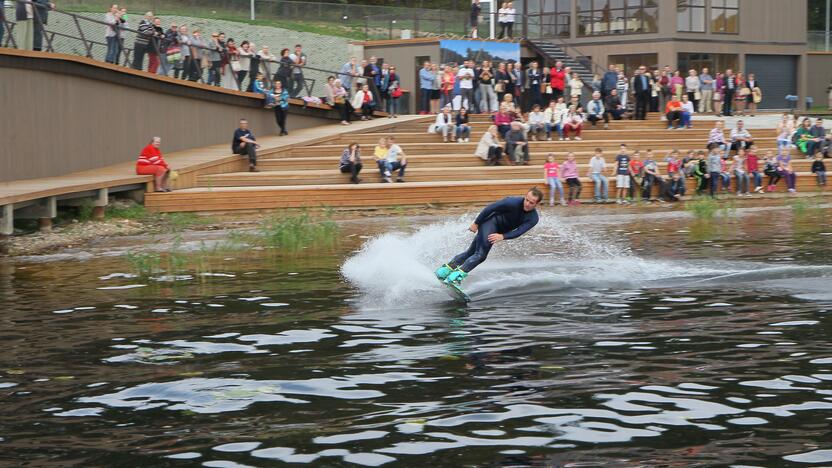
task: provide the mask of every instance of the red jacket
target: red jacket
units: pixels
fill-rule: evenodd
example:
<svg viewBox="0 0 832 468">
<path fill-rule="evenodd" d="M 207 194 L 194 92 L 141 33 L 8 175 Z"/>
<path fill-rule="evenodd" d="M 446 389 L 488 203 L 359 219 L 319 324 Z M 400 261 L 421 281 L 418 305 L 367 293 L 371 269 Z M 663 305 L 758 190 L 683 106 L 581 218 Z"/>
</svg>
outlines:
<svg viewBox="0 0 832 468">
<path fill-rule="evenodd" d="M 566 77 L 565 73 L 562 68 L 560 71 L 556 70 L 552 70 L 550 76 L 551 76 L 550 80 L 550 86 L 555 89 L 562 91 L 564 90 L 565 79 Z"/>
<path fill-rule="evenodd" d="M 139 157 L 137 161 L 137 165 L 155 165 L 165 167 L 163 168 L 168 168 L 168 166 L 164 159 L 160 150 L 151 144 L 148 144 L 141 152 Z"/>
</svg>

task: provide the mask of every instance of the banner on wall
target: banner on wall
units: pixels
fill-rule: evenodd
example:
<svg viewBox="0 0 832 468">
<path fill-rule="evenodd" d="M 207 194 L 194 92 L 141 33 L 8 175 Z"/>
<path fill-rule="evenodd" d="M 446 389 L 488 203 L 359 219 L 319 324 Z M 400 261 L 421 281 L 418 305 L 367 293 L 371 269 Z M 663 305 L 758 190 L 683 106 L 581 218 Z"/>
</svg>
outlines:
<svg viewBox="0 0 832 468">
<path fill-rule="evenodd" d="M 487 60 L 498 63 L 511 61 L 520 63 L 520 43 L 498 42 L 458 40 L 440 40 L 440 53 L 441 63 L 461 63 L 466 60 L 472 60 L 478 63 Z"/>
</svg>

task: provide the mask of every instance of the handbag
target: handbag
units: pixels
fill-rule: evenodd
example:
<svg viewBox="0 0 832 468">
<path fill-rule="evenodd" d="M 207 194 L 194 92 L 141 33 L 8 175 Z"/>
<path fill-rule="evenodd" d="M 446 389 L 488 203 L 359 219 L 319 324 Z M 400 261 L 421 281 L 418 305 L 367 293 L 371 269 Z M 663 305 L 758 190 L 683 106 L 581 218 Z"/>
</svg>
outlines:
<svg viewBox="0 0 832 468">
<path fill-rule="evenodd" d="M 545 87 L 545 94 L 553 94 L 553 91 L 551 85 L 547 84 Z"/>
<path fill-rule="evenodd" d="M 751 94 L 751 90 L 747 88 L 742 88 L 740 91 L 739 95 L 743 97 L 746 97 Z"/>
<path fill-rule="evenodd" d="M 756 104 L 760 103 L 762 99 L 762 94 L 760 88 L 756 87 L 753 90 L 753 102 Z"/>
<path fill-rule="evenodd" d="M 717 102 L 721 102 L 722 100 L 722 94 L 718 92 L 715 92 L 713 96 L 713 101 Z"/>
<path fill-rule="evenodd" d="M 232 71 L 237 72 L 241 71 L 241 67 L 240 62 L 235 60 L 230 62 L 230 66 Z"/>
<path fill-rule="evenodd" d="M 401 88 L 396 88 L 392 91 L 391 96 L 394 98 L 399 98 L 402 96 L 403 92 Z"/>
<path fill-rule="evenodd" d="M 694 99 L 696 100 L 700 100 L 701 98 L 701 92 L 698 90 L 694 92 Z"/>
<path fill-rule="evenodd" d="M 495 86 L 495 92 L 496 92 L 500 93 L 505 92 L 505 84 L 502 82 L 498 82 Z"/>
<path fill-rule="evenodd" d="M 167 61 L 169 64 L 173 64 L 178 62 L 181 61 L 181 52 L 177 49 L 175 53 L 168 52 L 166 56 Z"/>
</svg>

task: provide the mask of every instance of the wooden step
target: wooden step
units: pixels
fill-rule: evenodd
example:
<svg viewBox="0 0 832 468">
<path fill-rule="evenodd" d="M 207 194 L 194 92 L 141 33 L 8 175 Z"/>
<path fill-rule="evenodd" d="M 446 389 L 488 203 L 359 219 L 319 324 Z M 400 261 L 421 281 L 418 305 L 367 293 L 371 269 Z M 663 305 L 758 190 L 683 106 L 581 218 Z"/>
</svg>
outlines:
<svg viewBox="0 0 832 468">
<path fill-rule="evenodd" d="M 702 138 L 684 138 L 683 132 L 678 132 L 679 138 L 662 140 L 646 139 L 610 140 L 597 140 L 585 139 L 581 141 L 570 141 L 530 142 L 530 152 L 553 152 L 560 153 L 570 151 L 591 151 L 598 147 L 605 151 L 617 151 L 621 143 L 626 143 L 631 150 L 640 150 L 666 148 L 675 148 L 680 150 L 697 149 L 704 149 L 705 143 Z M 433 154 L 445 152 L 474 154 L 477 143 L 473 141 L 469 143 L 435 143 L 431 142 L 417 143 L 401 143 L 400 145 L 407 155 L 426 154 Z M 292 148 L 279 154 L 291 157 L 296 156 L 327 156 L 340 155 L 346 145 L 316 145 Z M 758 138 L 756 142 L 759 147 L 771 147 L 775 145 L 775 137 L 768 138 Z"/>
<path fill-rule="evenodd" d="M 340 158 L 340 156 L 283 157 L 272 157 L 258 161 L 258 166 L 262 171 L 277 170 L 338 169 Z M 484 165 L 483 161 L 472 154 L 458 153 L 451 154 L 439 154 L 409 155 L 407 159 L 410 167 L 475 167 Z M 580 164 L 586 164 L 593 155 L 593 151 L 575 151 L 576 160 Z M 542 164 L 548 153 L 544 152 L 530 152 L 530 160 L 536 164 Z M 663 161 L 670 149 L 656 148 L 653 156 Z M 607 151 L 604 155 L 606 162 L 610 165 L 614 160 L 616 151 Z M 565 158 L 565 152 L 556 152 L 557 160 L 561 163 Z M 370 156 L 364 156 L 364 163 L 372 165 L 374 159 Z M 770 148 L 773 152 L 775 148 L 761 147 L 761 153 Z M 810 160 L 807 167 L 811 166 Z M 794 159 L 796 165 L 798 160 Z M 684 152 L 681 156 L 685 156 Z"/>
<path fill-rule="evenodd" d="M 390 206 L 398 206 L 451 203 L 488 203 L 505 196 L 521 195 L 532 186 L 544 188 L 539 178 L 509 180 L 420 182 L 384 184 L 380 183 L 292 186 L 226 187 L 186 189 L 169 193 L 147 193 L 145 200 L 146 209 L 155 212 L 253 210 L 294 207 L 326 206 L 335 207 Z M 798 191 L 825 191 L 827 187 L 817 188 L 814 174 L 803 172 L 798 174 Z M 591 180 L 583 178 L 581 199 L 585 200 L 593 198 L 593 188 Z M 685 182 L 689 194 L 693 194 L 695 180 L 689 177 Z M 777 188 L 779 193 L 785 192 L 785 184 L 781 181 Z M 613 196 L 614 183 L 611 178 L 610 193 Z"/>
<path fill-rule="evenodd" d="M 443 136 L 437 133 L 429 133 L 424 130 L 420 132 L 373 133 L 341 135 L 329 142 L 333 144 L 337 143 L 345 145 L 355 142 L 364 145 L 375 145 L 382 137 L 394 136 L 397 144 L 408 143 L 442 142 Z M 625 130 L 602 130 L 589 130 L 582 132 L 582 139 L 587 140 L 625 140 L 637 138 L 641 139 L 672 140 L 675 135 L 669 135 L 669 131 L 665 129 Z M 709 130 L 697 130 L 693 129 L 683 131 L 682 138 L 689 139 L 697 138 L 703 141 L 707 141 Z M 472 131 L 470 138 L 472 142 L 479 141 L 485 131 Z M 557 138 L 557 133 L 553 131 L 553 137 Z"/>
<path fill-rule="evenodd" d="M 202 187 L 320 185 L 344 184 L 349 182 L 349 174 L 344 174 L 332 166 L 333 161 L 329 161 L 331 166 L 323 169 L 275 170 L 264 170 L 258 173 L 242 172 L 199 176 L 197 186 Z M 531 179 L 538 177 L 542 180 L 543 172 L 542 158 L 538 158 L 534 163 L 528 166 L 486 166 L 477 158 L 469 158 L 468 165 L 455 167 L 439 166 L 425 166 L 410 162 L 406 174 L 406 181 L 411 182 L 421 182 L 459 180 L 463 175 L 468 180 L 496 180 Z M 372 162 L 365 165 L 360 177 L 367 182 L 381 182 L 381 176 L 376 164 Z M 811 171 L 811 161 L 796 161 L 794 165 L 796 171 Z M 588 174 L 588 164 L 582 163 L 578 165 L 580 175 Z M 667 163 L 659 162 L 660 173 L 665 174 Z M 612 164 L 608 163 L 608 175 L 612 173 Z"/>
</svg>

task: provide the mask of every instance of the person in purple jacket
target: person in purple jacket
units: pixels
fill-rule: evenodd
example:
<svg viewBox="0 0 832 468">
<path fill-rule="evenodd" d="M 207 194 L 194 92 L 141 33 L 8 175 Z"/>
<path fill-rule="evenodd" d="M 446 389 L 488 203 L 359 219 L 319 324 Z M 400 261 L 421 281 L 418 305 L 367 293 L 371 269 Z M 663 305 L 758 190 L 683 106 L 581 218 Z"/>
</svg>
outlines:
<svg viewBox="0 0 832 468">
<path fill-rule="evenodd" d="M 527 192 L 524 197 L 507 197 L 486 207 L 479 214 L 469 229 L 476 234 L 475 238 L 468 249 L 456 256 L 452 260 L 438 268 L 435 273 L 438 278 L 446 283 L 458 286 L 474 268 L 486 260 L 492 245 L 504 240 L 514 239 L 526 233 L 538 223 L 539 218 L 536 208 L 544 195 L 536 186 Z"/>
</svg>

